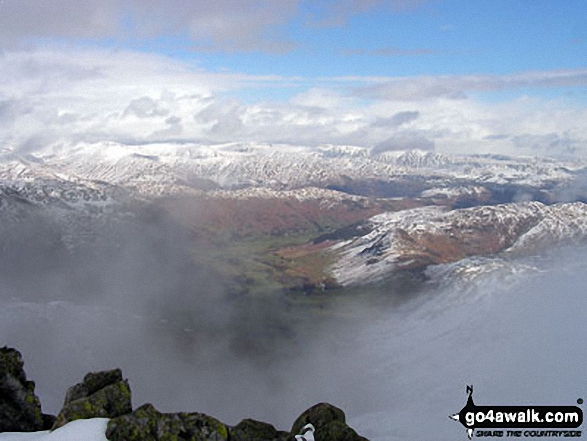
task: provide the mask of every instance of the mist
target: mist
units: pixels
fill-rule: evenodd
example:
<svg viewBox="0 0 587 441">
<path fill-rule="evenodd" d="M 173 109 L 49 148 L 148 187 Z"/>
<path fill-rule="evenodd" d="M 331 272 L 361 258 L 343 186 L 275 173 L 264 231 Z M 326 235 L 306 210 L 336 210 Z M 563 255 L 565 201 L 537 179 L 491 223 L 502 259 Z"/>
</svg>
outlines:
<svg viewBox="0 0 587 441">
<path fill-rule="evenodd" d="M 283 292 L 259 297 L 222 278 L 212 265 L 194 264 L 194 255 L 206 255 L 205 243 L 154 206 L 142 206 L 123 213 L 96 216 L 84 231 L 72 231 L 72 224 L 48 212 L 34 211 L 10 226 L 11 235 L 4 234 L 0 272 L 0 341 L 23 352 L 27 376 L 36 382 L 44 412 L 58 412 L 67 389 L 90 371 L 120 367 L 131 385 L 134 407 L 149 401 L 162 411 L 196 411 L 210 414 L 231 425 L 243 418 L 257 418 L 287 430 L 302 411 L 319 401 L 328 401 L 344 410 L 352 427 L 371 440 L 431 440 L 464 438 L 463 427 L 447 418 L 465 405 L 465 386 L 473 383 L 478 404 L 570 405 L 585 395 L 584 377 L 587 355 L 583 350 L 587 300 L 585 296 L 587 253 L 580 247 L 554 251 L 540 257 L 507 262 L 471 280 L 458 276 L 458 265 L 434 268 L 426 280 L 394 279 L 380 285 L 342 291 L 333 297 L 306 298 Z M 479 270 L 493 261 L 481 260 L 469 263 Z M 455 277 L 436 277 L 444 271 Z"/>
</svg>

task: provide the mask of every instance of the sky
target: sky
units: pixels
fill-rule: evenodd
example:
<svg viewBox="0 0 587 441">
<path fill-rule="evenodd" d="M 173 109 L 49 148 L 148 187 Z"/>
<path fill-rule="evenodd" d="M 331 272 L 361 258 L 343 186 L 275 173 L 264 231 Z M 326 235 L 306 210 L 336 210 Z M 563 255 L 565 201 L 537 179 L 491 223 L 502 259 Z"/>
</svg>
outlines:
<svg viewBox="0 0 587 441">
<path fill-rule="evenodd" d="M 0 152 L 30 154 L 51 146 L 67 148 L 83 143 L 115 143 L 146 147 L 153 143 L 187 144 L 237 142 L 316 145 L 327 144 L 371 146 L 392 145 L 407 149 L 426 147 L 443 153 L 493 153 L 539 156 L 585 157 L 587 144 L 587 6 L 583 0 L 313 0 L 171 0 L 0 0 Z"/>
</svg>

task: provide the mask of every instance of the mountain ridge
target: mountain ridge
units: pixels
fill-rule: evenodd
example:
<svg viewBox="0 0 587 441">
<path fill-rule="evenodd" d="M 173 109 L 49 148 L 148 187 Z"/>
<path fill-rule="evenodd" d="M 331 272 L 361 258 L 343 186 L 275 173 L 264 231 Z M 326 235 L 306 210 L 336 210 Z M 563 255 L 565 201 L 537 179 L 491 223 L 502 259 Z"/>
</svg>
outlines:
<svg viewBox="0 0 587 441">
<path fill-rule="evenodd" d="M 21 221 L 40 215 L 55 225 L 52 234 L 71 248 L 80 240 L 94 241 L 91 225 L 112 222 L 135 222 L 139 205 L 165 212 L 198 237 L 205 238 L 205 249 L 229 246 L 227 261 L 247 260 L 241 251 L 231 258 L 232 242 L 253 241 L 261 246 L 254 255 L 260 270 L 280 279 L 280 273 L 293 275 L 294 284 L 319 287 L 334 282 L 342 286 L 381 280 L 394 271 L 415 271 L 473 256 L 524 255 L 543 247 L 585 237 L 585 209 L 580 200 L 587 200 L 587 191 L 581 181 L 586 167 L 581 160 L 563 162 L 545 158 L 517 158 L 491 155 L 451 156 L 432 151 L 390 151 L 374 154 L 372 149 L 349 146 L 292 146 L 251 143 L 234 143 L 219 145 L 127 146 L 114 143 L 82 144 L 73 149 L 46 149 L 21 158 L 9 153 L 0 162 L 0 214 L 6 235 Z M 248 271 L 248 264 L 239 264 L 228 273 Z M 329 239 L 328 246 L 311 246 L 322 237 Z M 362 231 L 351 230 L 354 224 L 365 227 Z"/>
</svg>

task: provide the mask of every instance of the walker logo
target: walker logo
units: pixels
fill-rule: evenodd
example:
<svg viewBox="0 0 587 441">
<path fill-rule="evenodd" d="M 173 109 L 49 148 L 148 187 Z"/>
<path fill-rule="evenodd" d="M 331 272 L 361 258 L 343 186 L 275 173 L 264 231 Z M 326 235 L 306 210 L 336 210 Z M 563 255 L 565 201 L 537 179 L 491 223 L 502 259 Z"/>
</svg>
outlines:
<svg viewBox="0 0 587 441">
<path fill-rule="evenodd" d="M 578 406 L 477 406 L 473 401 L 473 386 L 467 386 L 468 399 L 466 404 L 459 413 L 449 416 L 454 420 L 459 422 L 466 428 L 469 439 L 474 436 L 481 437 L 581 437 L 581 431 L 569 430 L 579 428 L 583 421 L 583 412 Z M 584 401 L 580 399 L 576 402 L 581 405 Z M 508 430 L 492 430 L 494 429 L 510 429 Z M 537 429 L 551 429 L 549 430 L 535 430 Z"/>
</svg>

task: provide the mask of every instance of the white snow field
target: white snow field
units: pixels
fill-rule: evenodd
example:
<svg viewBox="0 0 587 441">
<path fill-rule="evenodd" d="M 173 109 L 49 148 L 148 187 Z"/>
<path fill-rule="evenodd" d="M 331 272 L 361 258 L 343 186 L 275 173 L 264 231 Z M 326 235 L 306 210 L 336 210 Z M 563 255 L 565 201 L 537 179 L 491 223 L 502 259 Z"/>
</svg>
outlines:
<svg viewBox="0 0 587 441">
<path fill-rule="evenodd" d="M 3 441 L 107 441 L 105 434 L 106 427 L 108 420 L 107 418 L 96 418 L 85 420 L 79 420 L 71 422 L 53 432 L 45 431 L 25 433 L 18 433 L 10 432 L 0 433 L 0 440 Z"/>
</svg>

